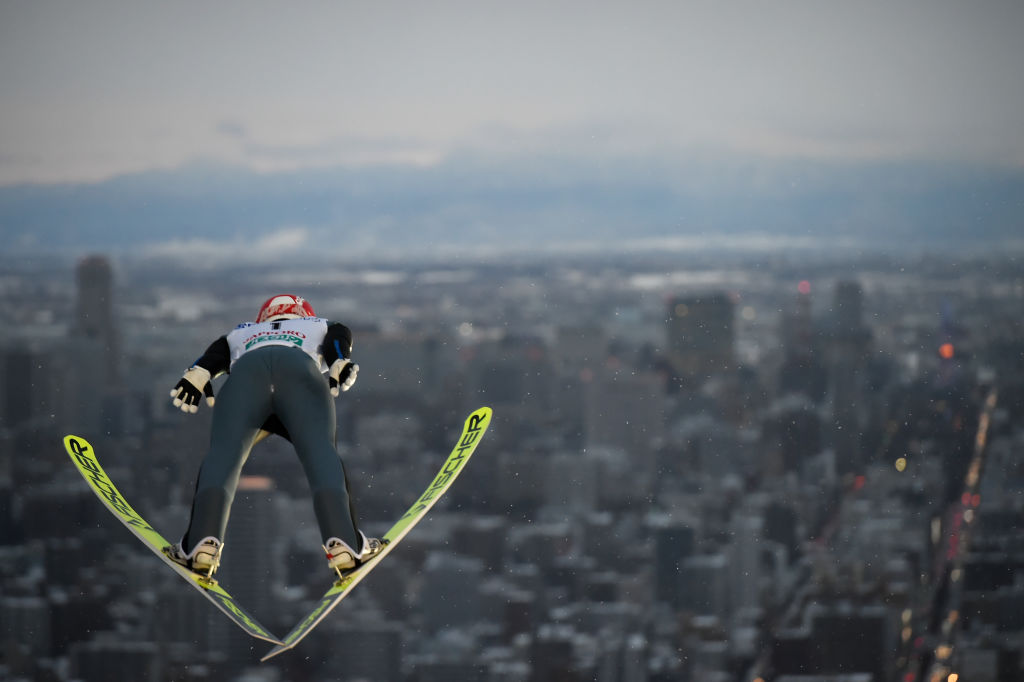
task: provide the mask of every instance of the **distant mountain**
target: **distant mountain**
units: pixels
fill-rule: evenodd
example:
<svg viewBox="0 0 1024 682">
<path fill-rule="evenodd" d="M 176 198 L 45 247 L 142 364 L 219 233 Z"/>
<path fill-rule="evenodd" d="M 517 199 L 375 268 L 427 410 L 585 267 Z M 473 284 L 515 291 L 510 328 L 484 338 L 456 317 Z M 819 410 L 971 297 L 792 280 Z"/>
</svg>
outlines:
<svg viewBox="0 0 1024 682">
<path fill-rule="evenodd" d="M 949 249 L 1021 246 L 1024 233 L 1024 170 L 951 164 L 794 161 L 731 159 L 677 163 L 651 159 L 587 160 L 552 157 L 499 162 L 459 156 L 432 167 L 381 166 L 264 173 L 213 164 L 195 164 L 172 170 L 130 174 L 93 184 L 7 186 L 0 188 L 0 228 L 7 253 L 102 251 L 175 254 L 222 250 L 224 254 L 256 252 L 398 255 L 433 249 L 549 249 L 569 245 L 616 249 L 634 243 L 742 244 L 747 235 L 758 235 L 762 244 L 777 239 L 821 245 L 854 244 L 870 249 Z"/>
</svg>

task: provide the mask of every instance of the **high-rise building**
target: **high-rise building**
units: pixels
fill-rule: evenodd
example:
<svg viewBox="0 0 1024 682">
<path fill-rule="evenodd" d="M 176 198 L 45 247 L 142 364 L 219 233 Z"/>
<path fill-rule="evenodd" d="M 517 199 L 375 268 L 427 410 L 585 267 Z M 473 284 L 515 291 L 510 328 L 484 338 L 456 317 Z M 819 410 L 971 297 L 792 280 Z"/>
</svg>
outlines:
<svg viewBox="0 0 1024 682">
<path fill-rule="evenodd" d="M 868 402 L 866 368 L 871 346 L 871 334 L 863 321 L 863 296 L 860 284 L 854 281 L 841 281 L 836 286 L 833 299 L 833 314 L 829 337 L 828 366 L 832 414 L 831 444 L 836 454 L 837 469 L 839 473 L 860 472 L 866 464 L 866 457 L 862 449 L 861 436 L 868 418 L 866 406 Z"/>
<path fill-rule="evenodd" d="M 35 385 L 32 379 L 33 360 L 31 351 L 23 349 L 11 349 L 3 355 L 4 381 L 1 405 L 3 409 L 4 423 L 12 426 L 28 423 L 32 416 L 32 399 L 26 400 L 25 391 Z"/>
<path fill-rule="evenodd" d="M 592 511 L 597 507 L 599 491 L 599 462 L 580 453 L 570 452 L 555 452 L 546 462 L 547 475 L 545 479 L 545 499 L 547 504 L 576 514 L 582 514 Z"/>
<path fill-rule="evenodd" d="M 734 304 L 726 294 L 721 292 L 695 296 L 675 297 L 669 300 L 667 316 L 668 356 L 677 379 L 686 384 L 700 384 L 714 375 L 732 370 L 735 366 Z"/>
<path fill-rule="evenodd" d="M 780 331 L 784 356 L 782 365 L 779 369 L 779 390 L 781 394 L 796 393 L 804 395 L 814 403 L 820 402 L 825 396 L 827 389 L 827 371 L 822 361 L 818 336 L 811 313 L 811 285 L 805 281 L 800 283 L 794 308 L 783 314 Z"/>
<path fill-rule="evenodd" d="M 505 516 L 488 516 L 482 517 L 472 516 L 453 530 L 453 544 L 456 551 L 461 554 L 480 559 L 487 573 L 500 573 L 504 567 L 505 539 L 510 522 Z"/>
<path fill-rule="evenodd" d="M 696 615 L 717 616 L 723 623 L 728 616 L 730 608 L 729 581 L 729 561 L 725 554 L 693 555 L 682 561 L 679 578 L 681 605 L 682 609 Z"/>
<path fill-rule="evenodd" d="M 770 475 L 776 475 L 786 472 L 800 472 L 811 457 L 820 453 L 822 449 L 822 421 L 819 411 L 802 396 L 789 396 L 774 403 L 763 417 L 759 446 L 761 450 L 760 466 L 762 471 Z"/>
<path fill-rule="evenodd" d="M 4 637 L 13 643 L 22 646 L 36 656 L 48 656 L 51 652 L 51 613 L 47 602 L 43 597 L 29 596 L 0 596 L 0 620 L 4 625 Z"/>
<path fill-rule="evenodd" d="M 484 664 L 469 660 L 465 661 L 452 661 L 432 659 L 426 659 L 415 663 L 412 679 L 416 682 L 449 682 L 453 680 L 458 680 L 466 682 L 485 682 L 489 680 L 487 668 Z"/>
<path fill-rule="evenodd" d="M 762 540 L 764 521 L 760 514 L 751 510 L 746 510 L 742 513 L 737 513 L 733 518 L 730 525 L 730 534 L 732 541 L 729 548 L 730 609 L 734 612 L 744 609 L 757 609 L 761 607 L 760 593 L 763 574 L 762 563 L 762 554 L 764 547 Z"/>
<path fill-rule="evenodd" d="M 509 335 L 497 340 L 481 342 L 473 349 L 475 355 L 469 363 L 470 382 L 478 393 L 510 427 L 504 436 L 516 440 L 528 438 L 538 432 L 537 425 L 545 422 L 554 402 L 556 380 L 547 346 L 541 338 L 529 335 Z"/>
<path fill-rule="evenodd" d="M 682 595 L 680 579 L 681 564 L 692 555 L 697 543 L 697 534 L 694 525 L 665 519 L 651 519 L 655 548 L 654 576 L 655 580 L 655 595 L 658 600 L 666 602 L 676 608 L 681 607 Z"/>
<path fill-rule="evenodd" d="M 448 628 L 471 624 L 478 619 L 481 606 L 478 598 L 483 572 L 483 562 L 477 559 L 441 552 L 434 552 L 429 555 L 422 573 L 423 582 L 419 602 L 424 624 L 428 631 L 435 632 Z"/>
<path fill-rule="evenodd" d="M 863 329 L 863 290 L 859 282 L 852 280 L 843 280 L 836 284 L 833 297 L 833 312 L 837 326 L 848 333 L 857 334 Z"/>
<path fill-rule="evenodd" d="M 119 641 L 111 636 L 91 641 L 77 643 L 71 646 L 70 653 L 71 668 L 74 678 L 86 682 L 101 682 L 114 679 L 137 680 L 141 682 L 156 682 L 160 676 L 160 660 L 157 643 L 135 641 L 127 642 Z"/>
<path fill-rule="evenodd" d="M 378 682 L 398 682 L 402 681 L 403 637 L 401 624 L 385 622 L 366 622 L 366 618 L 361 618 L 356 622 L 351 620 L 335 630 L 336 636 L 335 644 L 331 648 L 327 663 L 321 670 L 322 679 L 371 680 Z"/>
<path fill-rule="evenodd" d="M 880 680 L 893 680 L 892 669 L 897 639 L 892 630 L 892 621 L 883 606 L 857 606 L 843 602 L 836 604 L 811 604 L 804 614 L 804 622 L 799 629 L 785 630 L 777 635 L 773 645 L 772 666 L 782 679 L 785 675 L 818 676 L 849 676 L 853 679 Z M 865 678 L 854 677 L 866 674 Z"/>
<path fill-rule="evenodd" d="M 824 673 L 843 673 L 870 672 L 875 680 L 892 679 L 891 662 L 894 658 L 896 638 L 892 630 L 892 621 L 883 606 L 875 605 L 857 607 L 841 604 L 834 608 L 823 608 L 813 614 L 811 638 L 817 654 L 816 669 Z"/>
<path fill-rule="evenodd" d="M 276 554 L 273 550 L 277 536 L 276 498 L 273 479 L 260 476 L 241 476 L 233 503 L 231 519 L 225 536 L 222 563 L 217 576 L 227 590 L 261 622 L 272 624 L 276 606 L 273 587 L 283 572 L 275 561 Z M 238 648 L 232 646 L 228 656 L 233 663 L 251 660 L 249 642 L 236 637 L 232 641 L 241 643 Z"/>
<path fill-rule="evenodd" d="M 113 271 L 109 261 L 106 257 L 94 255 L 80 261 L 76 270 L 76 298 L 74 323 L 72 332 L 78 340 L 90 340 L 97 342 L 102 358 L 102 366 L 106 373 L 108 382 L 118 375 L 118 343 L 112 303 Z"/>
<path fill-rule="evenodd" d="M 789 501 L 776 501 L 768 504 L 764 511 L 764 539 L 771 542 L 775 542 L 785 548 L 790 561 L 795 560 L 800 544 L 798 533 L 799 516 Z"/>
<path fill-rule="evenodd" d="M 539 629 L 531 644 L 531 659 L 532 666 L 530 682 L 554 682 L 558 680 L 575 680 L 573 660 L 573 640 L 577 633 L 569 626 L 563 625 L 544 624 Z"/>
<path fill-rule="evenodd" d="M 67 363 L 67 380 L 62 393 L 62 407 L 66 411 L 68 424 L 71 429 L 88 434 L 111 432 L 106 419 L 118 413 L 123 400 L 117 389 L 119 385 L 119 351 L 112 302 L 113 273 L 109 262 L 104 256 L 90 256 L 79 262 L 76 271 L 76 297 L 70 330 L 70 342 L 65 353 L 60 354 L 62 360 Z"/>
<path fill-rule="evenodd" d="M 653 373 L 643 374 L 606 368 L 594 376 L 584 387 L 584 442 L 587 449 L 606 447 L 619 449 L 628 455 L 634 463 L 634 471 L 639 475 L 652 476 L 656 467 L 656 444 L 665 436 L 667 406 L 664 394 L 664 383 L 661 377 Z"/>
<path fill-rule="evenodd" d="M 59 398 L 66 377 L 64 368 L 50 349 L 13 346 L 0 351 L 0 374 L 3 378 L 0 388 L 0 420 L 6 427 L 14 431 L 31 428 L 52 421 L 61 422 L 63 415 Z"/>
</svg>

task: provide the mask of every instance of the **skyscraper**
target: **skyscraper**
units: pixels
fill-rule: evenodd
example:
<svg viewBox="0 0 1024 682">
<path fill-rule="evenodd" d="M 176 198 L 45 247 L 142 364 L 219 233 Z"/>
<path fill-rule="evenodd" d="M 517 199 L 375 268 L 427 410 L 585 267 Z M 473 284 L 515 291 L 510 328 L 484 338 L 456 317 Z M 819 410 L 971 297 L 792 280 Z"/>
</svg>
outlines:
<svg viewBox="0 0 1024 682">
<path fill-rule="evenodd" d="M 791 310 L 783 314 L 780 332 L 784 356 L 779 372 L 779 389 L 782 394 L 802 394 L 817 405 L 822 401 L 827 391 L 827 371 L 821 359 L 818 335 L 811 312 L 811 284 L 806 280 L 799 283 L 795 304 Z"/>
<path fill-rule="evenodd" d="M 57 399 L 64 377 L 63 370 L 52 361 L 54 353 L 45 348 L 12 346 L 8 349 L 0 349 L 0 374 L 3 378 L 0 387 L 0 418 L 8 428 L 28 428 L 35 424 L 43 423 L 60 415 L 60 405 Z"/>
<path fill-rule="evenodd" d="M 117 412 L 116 395 L 119 384 L 119 353 L 112 304 L 113 273 L 109 262 L 104 256 L 90 256 L 80 261 L 76 269 L 76 297 L 66 353 L 59 354 L 60 361 L 67 363 L 67 381 L 63 396 L 63 408 L 68 415 L 69 426 L 81 432 L 90 433 L 110 432 L 104 420 Z"/>
<path fill-rule="evenodd" d="M 427 631 L 436 633 L 444 628 L 470 624 L 479 618 L 481 605 L 479 595 L 484 563 L 478 559 L 442 552 L 434 552 L 429 555 L 422 571 L 422 587 L 419 599 L 423 625 Z"/>
<path fill-rule="evenodd" d="M 608 447 L 619 449 L 633 459 L 634 471 L 638 475 L 652 476 L 656 468 L 656 443 L 664 436 L 666 416 L 663 379 L 659 375 L 607 370 L 598 373 L 584 388 L 584 441 L 587 448 Z"/>
<path fill-rule="evenodd" d="M 322 669 L 321 675 L 333 677 L 340 675 L 339 679 L 372 680 L 379 682 L 398 682 L 402 680 L 403 634 L 401 624 L 375 621 L 364 618 L 354 619 L 350 618 L 336 629 L 336 643 L 331 647 L 328 662 Z M 342 619 L 336 617 L 334 623 Z"/>
<path fill-rule="evenodd" d="M 274 480 L 266 477 L 243 475 L 240 479 L 233 505 L 231 518 L 225 538 L 223 560 L 217 577 L 238 601 L 243 604 L 257 619 L 270 624 L 277 608 L 273 588 L 282 574 L 274 549 L 278 541 L 278 514 L 275 509 L 276 496 Z M 236 637 L 230 640 L 233 644 L 228 647 L 229 662 L 242 663 L 251 660 L 250 642 Z"/>
<path fill-rule="evenodd" d="M 843 280 L 836 283 L 833 299 L 833 309 L 837 325 L 847 334 L 855 335 L 862 332 L 863 323 L 863 290 L 859 282 L 852 280 Z"/>
<path fill-rule="evenodd" d="M 667 320 L 668 351 L 669 359 L 677 379 L 687 383 L 700 384 L 715 374 L 731 370 L 735 367 L 734 354 L 735 337 L 734 324 L 734 304 L 725 293 L 717 292 L 703 295 L 671 298 L 669 302 Z"/>
<path fill-rule="evenodd" d="M 863 321 L 863 291 L 857 281 L 839 281 L 834 291 L 832 324 L 829 337 L 828 368 L 832 398 L 831 402 L 833 426 L 830 436 L 836 454 L 837 468 L 840 473 L 858 472 L 863 469 L 866 457 L 862 450 L 861 436 L 868 418 L 866 405 L 868 396 L 865 373 L 873 337 Z"/>
<path fill-rule="evenodd" d="M 733 613 L 743 609 L 757 609 L 761 607 L 760 595 L 763 574 L 762 561 L 764 520 L 760 510 L 745 509 L 735 514 L 730 524 L 730 534 L 732 541 L 727 551 L 730 588 L 730 608 Z"/>
<path fill-rule="evenodd" d="M 655 594 L 658 600 L 667 602 L 675 608 L 680 607 L 682 600 L 681 593 L 680 564 L 692 555 L 697 544 L 697 532 L 693 524 L 676 521 L 671 521 L 667 518 L 653 518 L 649 520 L 654 540 L 654 564 Z"/>
<path fill-rule="evenodd" d="M 104 256 L 94 255 L 85 258 L 79 262 L 76 271 L 76 293 L 75 320 L 72 331 L 79 341 L 86 340 L 95 341 L 102 357 L 102 366 L 109 378 L 115 378 L 118 373 L 118 346 L 116 328 L 114 322 L 112 299 L 113 271 L 108 259 Z"/>
</svg>

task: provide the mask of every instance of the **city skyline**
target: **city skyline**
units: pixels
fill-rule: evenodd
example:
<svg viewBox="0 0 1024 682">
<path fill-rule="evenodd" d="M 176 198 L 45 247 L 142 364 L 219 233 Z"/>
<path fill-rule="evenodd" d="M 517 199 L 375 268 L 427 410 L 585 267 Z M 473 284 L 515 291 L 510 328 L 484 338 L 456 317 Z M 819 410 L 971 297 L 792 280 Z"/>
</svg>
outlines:
<svg viewBox="0 0 1024 682">
<path fill-rule="evenodd" d="M 9 270 L 0 311 L 13 316 L 30 296 L 36 305 L 0 350 L 5 371 L 0 406 L 0 535 L 4 673 L 51 680 L 128 678 L 301 680 L 368 676 L 376 681 L 600 682 L 785 682 L 799 672 L 877 681 L 928 682 L 941 671 L 1011 680 L 1021 670 L 1020 619 L 998 604 L 1024 600 L 1015 576 L 1024 471 L 1015 457 L 1021 400 L 1019 307 L 1024 277 L 1014 256 L 953 263 L 941 258 L 898 260 L 738 256 L 695 263 L 602 257 L 439 268 L 436 263 L 350 266 L 330 280 L 331 268 L 278 268 L 274 282 L 248 268 L 198 273 L 100 257 L 41 271 L 29 262 Z M 486 443 L 443 502 L 294 655 L 257 667 L 261 651 L 139 546 L 82 485 L 59 445 L 66 431 L 88 436 L 131 503 L 164 533 L 180 526 L 207 436 L 209 410 L 184 417 L 165 396 L 190 357 L 181 356 L 253 313 L 266 285 L 302 291 L 321 313 L 352 324 L 361 379 L 338 403 L 339 443 L 368 532 L 393 520 L 431 477 L 465 408 L 489 403 L 496 415 Z M 286 442 L 272 437 L 254 452 L 245 471 L 261 484 L 241 497 L 232 520 L 240 538 L 265 535 L 269 552 L 251 573 L 242 559 L 246 542 L 227 543 L 222 580 L 252 596 L 254 615 L 275 632 L 289 628 L 329 582 L 299 465 Z M 87 273 L 86 291 L 105 290 L 109 274 L 118 344 L 85 344 L 73 355 L 58 352 L 75 332 L 76 267 Z M 124 370 L 117 385 L 103 383 L 93 370 L 113 354 Z M 373 658 L 384 650 L 394 658 L 375 670 Z"/>
</svg>

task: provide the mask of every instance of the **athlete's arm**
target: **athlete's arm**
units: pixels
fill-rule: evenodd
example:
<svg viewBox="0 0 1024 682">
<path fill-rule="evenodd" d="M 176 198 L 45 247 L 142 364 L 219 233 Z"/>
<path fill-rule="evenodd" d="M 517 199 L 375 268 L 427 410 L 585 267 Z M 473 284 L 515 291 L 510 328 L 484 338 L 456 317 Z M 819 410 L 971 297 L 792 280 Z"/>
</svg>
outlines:
<svg viewBox="0 0 1024 682">
<path fill-rule="evenodd" d="M 227 372 L 230 366 L 230 350 L 226 336 L 221 336 L 209 346 L 203 354 L 194 362 L 194 366 L 201 367 L 209 371 L 212 377 L 216 377 L 223 373 Z"/>
<path fill-rule="evenodd" d="M 352 334 L 350 329 L 346 326 L 337 322 L 329 322 L 322 346 L 322 352 L 325 363 L 329 368 L 337 359 L 349 359 L 352 351 Z"/>
<path fill-rule="evenodd" d="M 349 390 L 355 382 L 359 369 L 358 365 L 351 361 L 352 339 L 351 329 L 341 323 L 331 322 L 328 327 L 321 351 L 329 374 L 328 382 L 332 395 L 337 396 L 339 392 Z"/>
</svg>

